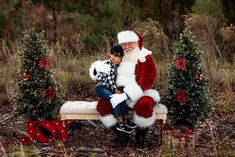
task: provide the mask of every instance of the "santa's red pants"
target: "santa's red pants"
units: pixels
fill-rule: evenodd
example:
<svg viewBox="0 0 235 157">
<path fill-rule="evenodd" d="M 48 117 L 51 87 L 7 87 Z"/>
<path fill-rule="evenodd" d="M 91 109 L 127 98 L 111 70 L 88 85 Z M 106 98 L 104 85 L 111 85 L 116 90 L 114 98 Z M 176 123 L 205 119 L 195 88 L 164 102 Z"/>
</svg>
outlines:
<svg viewBox="0 0 235 157">
<path fill-rule="evenodd" d="M 153 110 L 154 104 L 152 97 L 148 96 L 144 96 L 140 98 L 134 106 L 132 110 L 133 110 L 134 114 L 133 115 L 133 122 L 138 126 L 142 128 L 146 128 L 149 127 L 154 124 L 156 118 Z M 112 114 L 112 106 L 110 102 L 107 100 L 101 99 L 98 101 L 97 110 L 101 116 L 101 120 L 104 125 L 108 128 L 112 127 L 112 126 L 116 125 L 117 121 L 115 117 Z"/>
</svg>

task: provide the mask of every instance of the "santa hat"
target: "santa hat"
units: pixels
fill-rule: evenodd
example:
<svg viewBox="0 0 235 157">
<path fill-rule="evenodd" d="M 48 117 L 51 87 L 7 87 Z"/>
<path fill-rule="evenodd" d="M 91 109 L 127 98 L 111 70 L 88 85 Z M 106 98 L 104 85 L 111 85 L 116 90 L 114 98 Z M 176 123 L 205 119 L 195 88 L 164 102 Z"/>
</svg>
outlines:
<svg viewBox="0 0 235 157">
<path fill-rule="evenodd" d="M 128 42 L 138 42 L 140 50 L 142 49 L 143 41 L 143 40 L 139 33 L 135 32 L 136 31 L 127 30 L 125 31 L 119 32 L 118 35 L 118 43 L 120 44 Z"/>
</svg>

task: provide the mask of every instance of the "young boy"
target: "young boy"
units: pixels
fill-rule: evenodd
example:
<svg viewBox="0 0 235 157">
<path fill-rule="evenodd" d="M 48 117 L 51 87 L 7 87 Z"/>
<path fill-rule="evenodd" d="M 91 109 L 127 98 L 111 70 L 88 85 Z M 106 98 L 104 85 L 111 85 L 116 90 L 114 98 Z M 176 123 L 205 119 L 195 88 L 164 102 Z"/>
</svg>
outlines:
<svg viewBox="0 0 235 157">
<path fill-rule="evenodd" d="M 123 93 L 119 90 L 118 89 L 115 82 L 116 82 L 117 68 L 122 59 L 122 58 L 124 55 L 124 53 L 122 48 L 120 45 L 116 45 L 111 48 L 109 56 L 109 59 L 104 62 L 106 64 L 110 65 L 110 69 L 111 69 L 108 74 L 104 73 L 101 72 L 97 74 L 96 85 L 96 95 L 102 98 L 103 99 L 110 100 L 111 98 L 110 96 L 116 93 L 116 94 L 120 94 Z M 125 101 L 122 102 L 116 106 L 113 106 L 113 113 L 116 118 L 117 116 L 118 125 L 116 129 L 119 131 L 127 133 L 131 133 L 135 130 L 134 129 L 136 126 L 129 125 L 126 123 L 123 122 L 127 120 L 128 110 L 128 106 L 127 106 Z"/>
</svg>

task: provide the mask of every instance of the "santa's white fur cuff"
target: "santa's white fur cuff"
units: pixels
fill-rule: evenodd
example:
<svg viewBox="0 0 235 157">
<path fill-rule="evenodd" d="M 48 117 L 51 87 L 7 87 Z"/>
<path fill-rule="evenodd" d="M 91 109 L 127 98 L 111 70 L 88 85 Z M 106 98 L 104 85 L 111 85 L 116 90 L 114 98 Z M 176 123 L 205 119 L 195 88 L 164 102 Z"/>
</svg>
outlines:
<svg viewBox="0 0 235 157">
<path fill-rule="evenodd" d="M 154 103 L 159 103 L 160 99 L 159 93 L 155 90 L 153 89 L 149 89 L 144 91 L 144 96 L 150 96 L 154 101 Z"/>
<path fill-rule="evenodd" d="M 156 117 L 155 113 L 153 112 L 152 116 L 148 118 L 146 118 L 139 116 L 135 113 L 134 112 L 133 119 L 134 123 L 141 128 L 146 128 L 151 126 L 155 123 Z"/>
<path fill-rule="evenodd" d="M 96 80 L 97 78 L 96 74 L 95 76 L 94 73 L 94 72 L 96 65 L 100 63 L 102 61 L 99 60 L 93 63 L 92 64 L 89 70 L 89 74 L 92 80 Z"/>
<path fill-rule="evenodd" d="M 113 116 L 115 115 L 110 114 L 109 115 L 101 117 L 100 121 L 103 123 L 105 127 L 110 128 L 113 126 L 115 126 L 117 123 L 117 119 Z"/>
</svg>

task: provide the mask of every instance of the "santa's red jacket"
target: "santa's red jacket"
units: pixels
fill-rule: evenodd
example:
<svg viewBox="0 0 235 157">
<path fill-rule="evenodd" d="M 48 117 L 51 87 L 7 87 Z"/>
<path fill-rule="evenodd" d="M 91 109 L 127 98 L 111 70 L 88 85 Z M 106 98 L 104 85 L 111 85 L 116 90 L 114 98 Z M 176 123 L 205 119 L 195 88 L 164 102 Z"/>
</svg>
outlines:
<svg viewBox="0 0 235 157">
<path fill-rule="evenodd" d="M 155 120 L 154 108 L 155 104 L 159 102 L 160 98 L 158 92 L 151 88 L 155 80 L 156 76 L 156 66 L 153 61 L 152 56 L 151 57 L 152 52 L 144 48 L 143 47 L 138 56 L 137 62 L 135 61 L 123 60 L 120 64 L 118 68 L 117 75 L 117 86 L 124 86 L 124 92 L 127 94 L 128 98 L 126 101 L 129 107 L 133 109 L 134 113 L 133 122 L 140 127 L 145 128 L 150 126 L 154 124 Z M 117 122 L 116 118 L 112 114 L 112 106 L 108 100 L 100 99 L 97 106 L 97 110 L 102 116 L 101 120 L 106 127 L 110 127 L 115 126 Z M 90 72 L 90 76 L 94 81 L 96 77 L 93 71 L 94 71 L 95 67 L 98 62 L 96 62 L 91 65 Z"/>
</svg>

